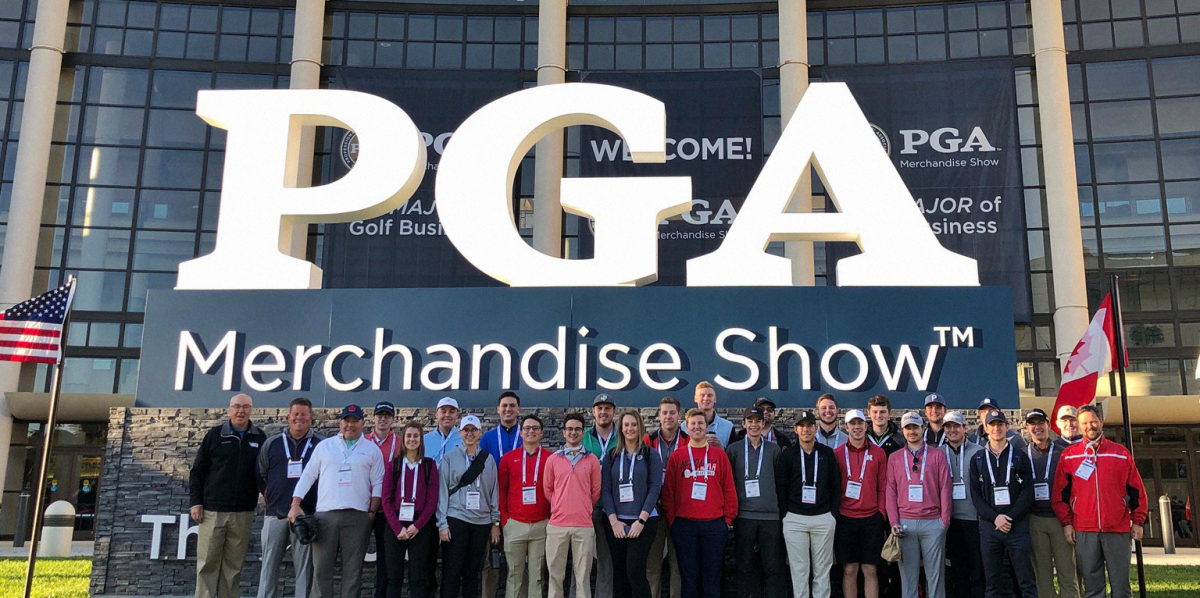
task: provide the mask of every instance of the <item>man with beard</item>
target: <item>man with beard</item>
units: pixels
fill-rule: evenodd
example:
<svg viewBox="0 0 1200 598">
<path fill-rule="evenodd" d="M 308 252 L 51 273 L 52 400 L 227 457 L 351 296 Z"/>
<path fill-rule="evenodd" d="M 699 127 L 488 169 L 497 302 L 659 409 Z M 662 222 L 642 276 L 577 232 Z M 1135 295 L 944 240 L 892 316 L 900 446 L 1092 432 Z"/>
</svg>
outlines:
<svg viewBox="0 0 1200 598">
<path fill-rule="evenodd" d="M 816 435 L 816 441 L 832 449 L 836 449 L 848 440 L 847 434 L 840 429 L 838 420 L 839 408 L 833 394 L 825 393 L 818 398 L 816 405 L 816 413 L 818 420 L 818 427 Z"/>
</svg>

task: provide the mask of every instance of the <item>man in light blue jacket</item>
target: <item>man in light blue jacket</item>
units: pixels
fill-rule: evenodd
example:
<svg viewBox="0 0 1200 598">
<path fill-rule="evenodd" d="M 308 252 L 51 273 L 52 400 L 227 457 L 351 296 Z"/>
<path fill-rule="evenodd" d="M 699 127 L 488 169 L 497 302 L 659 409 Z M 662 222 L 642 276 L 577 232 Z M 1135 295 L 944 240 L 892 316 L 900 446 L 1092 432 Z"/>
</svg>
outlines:
<svg viewBox="0 0 1200 598">
<path fill-rule="evenodd" d="M 717 399 L 715 389 L 709 381 L 700 381 L 695 388 L 694 400 L 698 408 L 703 411 L 708 423 L 708 434 L 710 438 L 715 437 L 722 447 L 727 447 L 730 443 L 731 438 L 734 431 L 734 425 L 728 420 L 715 413 L 715 407 Z"/>
</svg>

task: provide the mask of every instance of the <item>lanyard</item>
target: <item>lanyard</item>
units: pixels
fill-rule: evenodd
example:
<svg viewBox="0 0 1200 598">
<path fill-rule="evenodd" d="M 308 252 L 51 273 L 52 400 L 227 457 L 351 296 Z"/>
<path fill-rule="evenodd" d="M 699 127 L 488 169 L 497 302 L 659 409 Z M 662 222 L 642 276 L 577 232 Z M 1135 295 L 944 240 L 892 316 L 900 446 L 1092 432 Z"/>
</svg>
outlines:
<svg viewBox="0 0 1200 598">
<path fill-rule="evenodd" d="M 706 483 L 709 476 L 709 468 L 708 447 L 704 447 L 704 476 Z M 693 480 L 697 477 L 696 470 L 696 465 L 691 447 L 689 446 L 687 450 L 691 464 L 692 476 Z"/>
<path fill-rule="evenodd" d="M 675 440 L 671 442 L 667 442 L 660 429 L 658 433 L 659 436 L 658 451 L 664 464 L 664 472 L 665 470 L 665 465 L 671 455 L 674 451 L 679 442 L 682 437 L 682 431 L 677 429 L 676 433 Z M 665 455 L 663 452 L 662 448 L 665 444 L 668 450 Z"/>
<path fill-rule="evenodd" d="M 1053 443 L 1050 443 L 1046 458 L 1046 469 L 1042 480 L 1048 481 L 1051 468 L 1054 447 Z M 1036 477 L 1036 466 L 1035 466 L 1032 452 L 1033 448 L 1031 443 L 1027 448 L 1027 452 L 1033 472 L 1035 479 Z"/>
<path fill-rule="evenodd" d="M 414 473 L 411 494 L 407 497 L 410 502 L 415 502 L 417 491 L 417 480 L 418 476 L 416 471 L 418 464 L 410 462 L 405 456 L 401 469 L 400 480 L 402 499 L 402 501 L 405 497 L 403 493 L 406 476 L 406 471 L 411 467 Z"/>
<path fill-rule="evenodd" d="M 807 485 L 815 486 L 818 478 L 819 464 L 819 454 L 814 445 L 813 458 L 814 456 L 814 472 L 812 482 L 811 484 L 806 484 L 807 480 L 805 453 L 801 447 L 799 457 L 801 464 L 802 484 Z"/>
<path fill-rule="evenodd" d="M 746 480 L 750 480 L 749 471 L 749 453 L 752 448 L 751 444 L 747 438 L 744 454 L 744 477 Z M 760 477 L 766 440 L 760 440 L 759 452 L 756 472 L 753 479 L 757 479 Z"/>
<path fill-rule="evenodd" d="M 1005 476 L 1005 486 L 1008 486 L 1010 482 L 1012 465 L 1012 455 L 1013 451 L 1010 445 L 1009 450 L 1007 468 Z M 989 474 L 993 487 L 996 486 L 996 478 L 992 467 L 988 467 Z M 997 456 L 996 467 L 999 467 L 999 460 Z M 988 449 L 989 454 L 992 452 Z"/>
<path fill-rule="evenodd" d="M 447 433 L 442 439 L 441 446 L 437 454 L 439 462 L 445 455 L 445 449 L 450 437 L 450 433 Z M 441 436 L 442 436 L 439 428 L 436 432 Z"/>
<path fill-rule="evenodd" d="M 840 445 L 839 440 L 843 436 L 844 432 L 839 428 L 835 428 L 833 434 L 829 435 L 824 432 L 824 430 L 820 430 L 820 434 L 829 442 L 826 443 L 830 446 L 836 446 Z"/>
<path fill-rule="evenodd" d="M 288 461 L 292 461 L 292 457 L 290 449 L 290 438 L 284 437 L 284 444 L 285 456 Z M 304 446 L 299 448 L 298 453 L 299 458 L 303 459 L 303 457 L 308 449 L 311 440 L 311 436 L 306 438 Z"/>
<path fill-rule="evenodd" d="M 502 455 L 514 450 L 519 446 L 521 438 L 519 433 L 514 425 L 514 428 L 512 442 L 509 448 L 505 449 L 503 445 L 503 437 L 504 433 L 503 426 L 501 425 L 496 428 L 497 436 L 497 443 L 501 451 Z"/>
<path fill-rule="evenodd" d="M 624 483 L 632 483 L 635 465 L 636 453 L 629 455 L 629 461 L 630 465 L 629 478 L 625 479 L 624 459 L 618 457 L 620 467 L 618 481 Z"/>
<path fill-rule="evenodd" d="M 868 439 L 872 442 L 878 447 L 882 448 L 887 441 L 891 435 L 885 432 L 885 433 L 879 437 L 879 441 L 875 439 L 869 430 L 867 435 Z"/>
<path fill-rule="evenodd" d="M 959 480 L 965 480 L 965 464 L 966 442 L 959 446 L 959 466 L 958 470 L 959 474 Z M 948 445 L 944 445 L 942 450 L 946 451 L 947 460 L 952 463 L 951 456 L 952 447 Z M 953 479 L 953 470 L 952 473 L 952 481 Z"/>
<path fill-rule="evenodd" d="M 921 464 L 919 482 L 923 485 L 923 481 L 926 464 L 928 460 L 927 457 L 928 444 L 922 447 L 921 458 Z M 906 479 L 911 484 L 911 467 L 905 467 Z M 909 451 L 915 458 L 916 453 Z"/>
<path fill-rule="evenodd" d="M 538 484 L 538 479 L 542 454 L 540 448 L 537 452 L 537 459 L 535 463 L 535 468 L 533 478 L 534 485 Z M 522 453 L 522 484 L 524 487 L 526 483 L 527 465 L 526 467 L 528 453 L 524 450 Z"/>
<path fill-rule="evenodd" d="M 384 455 L 388 462 L 392 461 L 396 444 L 396 436 L 393 431 L 388 433 L 391 439 L 389 450 L 385 451 Z M 380 439 L 376 433 L 372 436 L 374 441 L 382 451 L 383 441 Z"/>
<path fill-rule="evenodd" d="M 342 465 L 345 465 L 353 454 L 361 438 L 357 439 L 353 445 L 347 446 L 345 438 L 341 436 L 342 444 L 342 452 L 343 456 Z"/>
<path fill-rule="evenodd" d="M 860 477 L 858 482 L 862 483 L 865 479 L 865 470 L 868 454 L 869 456 L 869 450 L 864 449 L 860 469 Z M 851 451 L 849 442 L 845 445 L 846 468 L 847 476 L 849 476 L 851 471 L 850 458 L 850 453 Z M 851 478 L 850 481 L 854 481 Z"/>
<path fill-rule="evenodd" d="M 598 442 L 600 442 L 600 460 L 603 462 L 608 446 L 616 431 L 616 427 L 614 425 L 613 428 L 608 435 L 607 438 L 601 438 L 598 429 L 593 428 L 593 432 Z"/>
</svg>

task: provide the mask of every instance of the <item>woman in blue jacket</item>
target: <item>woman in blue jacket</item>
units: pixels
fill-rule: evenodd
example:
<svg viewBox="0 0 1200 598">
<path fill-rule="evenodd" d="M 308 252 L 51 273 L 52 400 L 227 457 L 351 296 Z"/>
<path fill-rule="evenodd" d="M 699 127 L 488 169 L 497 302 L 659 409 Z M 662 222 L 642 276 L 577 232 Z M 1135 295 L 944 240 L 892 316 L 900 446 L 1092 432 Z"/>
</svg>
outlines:
<svg viewBox="0 0 1200 598">
<path fill-rule="evenodd" d="M 663 481 L 661 456 L 644 444 L 645 426 L 640 413 L 634 409 L 622 412 L 616 422 L 621 441 L 610 452 L 603 464 L 601 502 L 609 523 L 605 533 L 610 550 L 614 571 L 614 587 L 616 595 L 637 598 L 650 598 L 652 594 L 646 574 L 650 547 L 655 537 L 659 520 L 656 508 Z"/>
</svg>

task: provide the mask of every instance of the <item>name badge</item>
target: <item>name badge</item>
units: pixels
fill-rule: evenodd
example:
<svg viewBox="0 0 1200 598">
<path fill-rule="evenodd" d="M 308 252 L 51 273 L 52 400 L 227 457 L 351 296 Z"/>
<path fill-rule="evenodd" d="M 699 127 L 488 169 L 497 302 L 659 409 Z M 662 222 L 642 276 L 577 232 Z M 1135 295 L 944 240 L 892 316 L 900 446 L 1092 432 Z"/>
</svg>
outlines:
<svg viewBox="0 0 1200 598">
<path fill-rule="evenodd" d="M 816 500 L 816 486 L 802 486 L 802 502 L 805 504 L 815 504 Z"/>
<path fill-rule="evenodd" d="M 528 487 L 522 487 L 522 505 L 532 505 L 536 503 L 536 486 L 530 486 Z"/>
<path fill-rule="evenodd" d="M 287 467 L 287 477 L 291 479 L 294 478 L 301 478 L 303 467 L 302 461 L 289 461 Z"/>
<path fill-rule="evenodd" d="M 634 496 L 633 483 L 627 483 L 619 485 L 619 501 L 622 503 L 626 503 L 633 502 Z"/>
<path fill-rule="evenodd" d="M 1035 500 L 1040 501 L 1050 500 L 1050 489 L 1048 483 L 1034 483 L 1034 492 Z"/>
<path fill-rule="evenodd" d="M 402 502 L 398 512 L 398 519 L 402 521 L 411 522 L 415 519 L 415 504 L 411 502 Z"/>
<path fill-rule="evenodd" d="M 994 502 L 995 506 L 1007 506 L 1011 504 L 1010 492 L 1008 487 L 996 487 L 994 490 Z"/>
<path fill-rule="evenodd" d="M 965 500 L 967 497 L 967 491 L 965 483 L 960 482 L 958 483 L 954 483 L 952 487 L 952 499 L 957 500 Z"/>
<path fill-rule="evenodd" d="M 703 482 L 693 482 L 691 494 L 691 499 L 703 501 L 706 500 L 707 487 L 707 483 Z"/>
<path fill-rule="evenodd" d="M 760 496 L 760 491 L 759 480 L 745 480 L 745 494 L 747 498 L 756 498 Z"/>
<path fill-rule="evenodd" d="M 1075 473 L 1076 477 L 1085 481 L 1089 480 L 1095 470 L 1095 465 L 1089 461 L 1084 461 L 1078 468 Z"/>
<path fill-rule="evenodd" d="M 465 508 L 469 510 L 479 510 L 481 503 L 481 493 L 477 491 L 467 491 L 465 498 Z"/>
<path fill-rule="evenodd" d="M 338 485 L 341 487 L 347 487 L 352 485 L 352 471 L 349 465 L 345 465 L 338 471 Z"/>
<path fill-rule="evenodd" d="M 910 484 L 908 487 L 908 498 L 909 502 L 918 503 L 924 503 L 924 490 L 922 485 Z"/>
<path fill-rule="evenodd" d="M 858 500 L 861 495 L 862 484 L 859 482 L 848 481 L 844 496 L 853 500 Z"/>
</svg>

